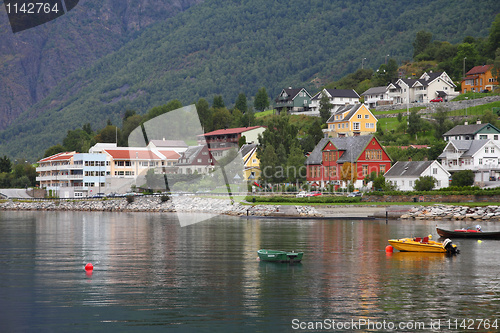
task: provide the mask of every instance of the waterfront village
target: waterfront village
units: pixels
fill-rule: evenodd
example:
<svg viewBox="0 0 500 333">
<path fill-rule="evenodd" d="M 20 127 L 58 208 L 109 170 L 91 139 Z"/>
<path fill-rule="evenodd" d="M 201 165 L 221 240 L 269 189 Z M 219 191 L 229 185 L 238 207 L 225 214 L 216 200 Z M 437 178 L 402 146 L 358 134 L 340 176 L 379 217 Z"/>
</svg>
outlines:
<svg viewBox="0 0 500 333">
<path fill-rule="evenodd" d="M 411 161 L 394 162 L 376 136 L 378 120 L 370 110 L 402 109 L 411 102 L 432 108 L 451 100 L 461 93 L 491 91 L 499 84 L 491 76 L 491 66 L 476 66 L 466 73 L 460 92 L 446 72 L 427 72 L 416 78 L 401 78 L 388 86 L 371 88 L 360 95 L 354 90 L 338 89 L 324 89 L 312 96 L 305 88 L 284 88 L 275 100 L 275 110 L 286 110 L 288 114 L 302 114 L 319 117 L 320 101 L 326 96 L 330 104 L 330 116 L 323 131 L 324 136 L 304 159 L 305 181 L 297 186 L 294 191 L 334 191 L 347 188 L 349 182 L 343 177 L 346 165 L 350 169 L 351 191 L 374 189 L 367 180 L 372 174 L 383 175 L 392 188 L 402 191 L 412 191 L 421 177 L 433 177 L 434 189 L 449 188 L 453 173 L 465 170 L 472 170 L 474 184 L 483 187 L 496 187 L 500 174 L 500 129 L 491 124 L 478 122 L 469 124 L 458 125 L 442 135 L 447 144 L 437 160 Z M 87 153 L 61 152 L 39 160 L 36 170 L 40 189 L 44 190 L 42 196 L 74 198 L 125 194 L 139 189 L 162 190 L 162 186 L 152 189 L 147 179 L 148 172 L 157 175 L 208 175 L 214 171 L 218 161 L 232 151 L 239 150 L 243 163 L 241 173 L 228 181 L 245 181 L 250 191 L 275 190 L 262 182 L 260 161 L 257 156 L 259 137 L 267 130 L 263 125 L 221 129 L 198 135 L 195 144 L 158 137 L 152 138 L 145 147 L 120 147 L 115 143 L 96 143 Z M 423 146 L 412 148 L 425 149 L 430 147 Z"/>
</svg>

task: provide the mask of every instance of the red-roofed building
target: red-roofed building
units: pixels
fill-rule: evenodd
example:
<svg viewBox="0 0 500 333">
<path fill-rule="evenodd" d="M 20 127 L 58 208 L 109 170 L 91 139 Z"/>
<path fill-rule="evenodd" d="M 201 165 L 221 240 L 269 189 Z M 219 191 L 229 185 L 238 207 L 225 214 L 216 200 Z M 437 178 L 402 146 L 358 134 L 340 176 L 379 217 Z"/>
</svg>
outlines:
<svg viewBox="0 0 500 333">
<path fill-rule="evenodd" d="M 480 92 L 484 90 L 492 91 L 494 88 L 494 86 L 498 86 L 499 83 L 493 77 L 491 71 L 493 65 L 484 65 L 482 66 L 476 66 L 466 73 L 466 77 L 462 80 L 461 85 L 461 89 L 462 93 L 473 92 Z"/>
<path fill-rule="evenodd" d="M 121 177 L 134 178 L 139 175 L 146 173 L 148 169 L 160 167 L 161 165 L 162 158 L 152 151 L 147 148 L 123 148 L 121 149 L 106 149 L 102 151 L 110 157 L 110 176 Z"/>
<path fill-rule="evenodd" d="M 212 131 L 198 136 L 198 144 L 201 145 L 207 144 L 213 156 L 216 157 L 222 156 L 224 152 L 232 148 L 238 149 L 238 142 L 243 135 L 247 143 L 258 143 L 258 135 L 263 133 L 266 128 L 262 126 L 253 126 L 251 127 L 246 127 L 223 129 Z"/>
</svg>

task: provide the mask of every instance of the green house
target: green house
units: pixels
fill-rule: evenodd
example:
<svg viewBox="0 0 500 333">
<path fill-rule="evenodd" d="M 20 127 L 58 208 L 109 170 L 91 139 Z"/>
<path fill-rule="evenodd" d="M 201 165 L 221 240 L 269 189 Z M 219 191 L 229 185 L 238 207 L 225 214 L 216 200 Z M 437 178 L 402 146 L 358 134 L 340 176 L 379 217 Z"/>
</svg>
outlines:
<svg viewBox="0 0 500 333">
<path fill-rule="evenodd" d="M 290 87 L 286 89 L 283 89 L 279 95 L 275 100 L 276 105 L 276 109 L 280 111 L 284 108 L 286 108 L 287 112 L 298 112 L 309 111 L 309 107 L 311 96 L 305 88 L 292 88 Z"/>
</svg>

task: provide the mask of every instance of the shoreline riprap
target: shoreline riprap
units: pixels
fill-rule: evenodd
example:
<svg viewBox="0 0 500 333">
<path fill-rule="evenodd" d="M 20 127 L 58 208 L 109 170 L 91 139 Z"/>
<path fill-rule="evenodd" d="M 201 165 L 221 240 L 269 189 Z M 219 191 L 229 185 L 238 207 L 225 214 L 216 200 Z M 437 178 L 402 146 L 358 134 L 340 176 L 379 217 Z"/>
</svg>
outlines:
<svg viewBox="0 0 500 333">
<path fill-rule="evenodd" d="M 432 206 L 427 206 L 415 207 L 409 210 L 407 214 L 400 215 L 402 219 L 430 220 L 428 219 L 437 220 L 441 220 L 445 219 L 450 220 L 485 220 L 500 221 L 500 206 L 469 207 L 467 206 L 456 206 L 436 204 Z"/>
<path fill-rule="evenodd" d="M 100 200 L 48 200 L 32 201 L 10 200 L 0 203 L 0 210 L 52 211 L 92 211 L 115 212 L 197 212 L 237 216 L 284 216 L 321 217 L 322 215 L 314 207 L 308 206 L 290 206 L 295 209 L 284 209 L 280 206 L 268 205 L 245 205 L 238 203 L 233 204 L 230 200 L 222 199 L 195 197 L 184 196 L 186 197 L 177 197 L 167 201 L 162 201 L 160 197 L 135 197 L 134 201 L 130 203 L 124 198 Z"/>
</svg>

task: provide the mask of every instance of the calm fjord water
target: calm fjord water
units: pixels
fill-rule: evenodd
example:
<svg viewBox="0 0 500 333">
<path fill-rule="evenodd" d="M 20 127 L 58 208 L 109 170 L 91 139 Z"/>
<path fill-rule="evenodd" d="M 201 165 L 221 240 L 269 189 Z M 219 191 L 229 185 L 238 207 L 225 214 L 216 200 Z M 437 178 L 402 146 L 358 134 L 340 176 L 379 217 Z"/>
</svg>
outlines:
<svg viewBox="0 0 500 333">
<path fill-rule="evenodd" d="M 0 212 L 0 328 L 1 332 L 34 331 L 65 332 L 79 330 L 102 331 L 243 332 L 300 331 L 300 323 L 369 321 L 376 322 L 440 324 L 438 332 L 455 331 L 455 320 L 476 319 L 500 320 L 500 241 L 453 240 L 461 249 L 461 255 L 450 257 L 438 254 L 395 253 L 387 256 L 384 250 L 389 238 L 432 235 L 436 238 L 435 221 L 372 221 L 244 219 L 231 217 L 220 217 L 183 228 L 179 226 L 173 215 L 156 213 L 24 212 Z M 258 262 L 256 251 L 261 248 L 305 251 L 303 263 L 293 265 Z M 483 230 L 499 230 L 500 226 L 493 223 L 482 223 Z M 94 264 L 93 274 L 87 274 L 83 268 L 88 261 Z M 442 222 L 442 226 L 455 228 L 464 226 L 456 222 Z M 400 327 L 397 331 L 418 331 Z M 423 331 L 432 331 L 427 325 Z"/>
</svg>

